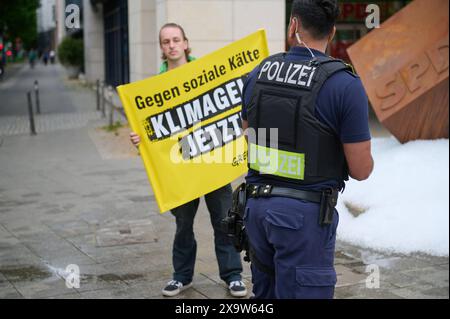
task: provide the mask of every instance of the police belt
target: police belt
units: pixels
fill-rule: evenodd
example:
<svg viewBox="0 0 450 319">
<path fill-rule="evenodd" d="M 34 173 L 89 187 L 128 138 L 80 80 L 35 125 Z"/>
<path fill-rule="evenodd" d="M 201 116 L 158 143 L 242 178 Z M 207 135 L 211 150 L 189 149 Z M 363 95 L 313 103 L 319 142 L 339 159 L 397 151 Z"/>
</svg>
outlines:
<svg viewBox="0 0 450 319">
<path fill-rule="evenodd" d="M 288 188 L 279 187 L 270 185 L 261 185 L 247 184 L 247 197 L 251 198 L 268 197 L 285 197 L 313 202 L 320 203 L 322 198 L 322 192 L 306 191 Z"/>
</svg>

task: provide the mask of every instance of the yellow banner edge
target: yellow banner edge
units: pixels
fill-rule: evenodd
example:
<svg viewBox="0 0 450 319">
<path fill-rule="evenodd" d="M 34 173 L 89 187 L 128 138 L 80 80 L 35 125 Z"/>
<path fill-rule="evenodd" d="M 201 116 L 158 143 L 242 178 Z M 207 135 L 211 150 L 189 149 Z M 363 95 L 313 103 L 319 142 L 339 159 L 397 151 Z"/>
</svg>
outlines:
<svg viewBox="0 0 450 319">
<path fill-rule="evenodd" d="M 144 165 L 143 165 L 147 173 L 147 178 L 149 181 L 156 201 L 161 214 L 168 210 L 164 210 L 164 205 L 158 201 L 158 197 L 155 193 L 157 189 L 152 181 L 153 180 L 157 180 L 153 173 L 153 167 L 147 167 L 152 165 L 146 148 L 139 148 L 139 152 Z M 129 122 L 131 130 L 137 133 L 140 133 L 140 129 L 137 127 L 135 127 L 136 120 L 133 115 L 132 111 L 128 110 L 128 104 L 122 102 L 122 104 Z M 127 96 L 122 91 L 123 85 L 116 87 L 121 101 L 128 101 Z M 149 165 L 145 165 L 146 162 Z"/>
<path fill-rule="evenodd" d="M 171 209 L 179 206 L 185 204 L 185 202 L 181 201 L 176 202 L 171 205 L 166 205 L 158 200 L 161 197 L 156 195 L 157 189 L 152 181 L 153 180 L 157 180 L 153 172 L 153 167 L 146 167 L 151 165 L 150 157 L 147 152 L 146 148 L 139 149 L 144 166 L 147 173 L 147 177 L 149 181 L 153 191 L 155 198 L 157 204 L 161 214 L 165 213 Z M 135 132 L 140 133 L 140 130 L 133 124 L 137 121 L 133 116 L 133 112 L 128 110 L 128 104 L 123 102 L 124 100 L 128 101 L 127 97 L 122 90 L 128 85 L 140 82 L 147 79 L 143 79 L 135 82 L 117 86 L 117 90 L 124 109 L 130 125 L 131 129 Z M 267 37 L 266 32 L 264 28 L 261 28 L 256 31 L 242 38 L 232 42 L 214 51 L 209 53 L 201 58 L 214 54 L 217 50 L 221 50 L 229 47 L 235 44 L 235 42 L 244 41 L 245 39 L 253 37 L 260 33 L 262 38 L 263 42 L 267 44 Z M 246 172 L 237 175 L 230 183 L 246 173 Z M 266 57 L 270 54 L 268 46 L 266 46 L 267 51 Z M 208 193 L 206 193 L 199 196 L 199 197 L 203 196 Z M 225 186 L 226 184 L 218 187 L 219 188 Z M 149 165 L 145 165 L 145 163 L 149 163 Z"/>
</svg>

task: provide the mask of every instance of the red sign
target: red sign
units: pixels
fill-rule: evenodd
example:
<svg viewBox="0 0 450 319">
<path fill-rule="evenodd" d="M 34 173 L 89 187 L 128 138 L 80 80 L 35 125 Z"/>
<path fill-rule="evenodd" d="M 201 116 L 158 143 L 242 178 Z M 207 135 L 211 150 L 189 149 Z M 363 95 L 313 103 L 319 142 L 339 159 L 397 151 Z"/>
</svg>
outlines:
<svg viewBox="0 0 450 319">
<path fill-rule="evenodd" d="M 343 3 L 341 9 L 341 18 L 344 20 L 356 20 L 360 21 L 365 19 L 367 14 L 365 10 L 368 4 L 369 3 Z"/>
<path fill-rule="evenodd" d="M 398 1 L 374 1 L 370 2 L 368 1 L 366 2 L 348 2 L 340 3 L 340 11 L 341 13 L 338 19 L 338 22 L 359 22 L 364 23 L 365 19 L 369 13 L 366 12 L 366 7 L 370 4 L 374 4 L 379 6 L 380 10 L 380 17 L 381 21 L 385 20 L 396 12 L 396 7 L 400 7 L 401 3 Z"/>
</svg>

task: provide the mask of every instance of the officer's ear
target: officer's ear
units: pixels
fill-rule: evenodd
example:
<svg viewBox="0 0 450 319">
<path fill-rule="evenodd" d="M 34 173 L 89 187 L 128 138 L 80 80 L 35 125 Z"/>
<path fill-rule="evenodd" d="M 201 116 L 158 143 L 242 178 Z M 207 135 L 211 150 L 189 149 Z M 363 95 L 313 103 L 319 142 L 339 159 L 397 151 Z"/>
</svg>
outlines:
<svg viewBox="0 0 450 319">
<path fill-rule="evenodd" d="M 294 38 L 297 31 L 297 18 L 291 16 L 290 23 L 288 29 L 288 37 L 290 38 Z"/>
<path fill-rule="evenodd" d="M 336 33 L 336 26 L 333 26 L 332 32 L 331 33 L 328 38 L 328 46 L 331 43 Z"/>
</svg>

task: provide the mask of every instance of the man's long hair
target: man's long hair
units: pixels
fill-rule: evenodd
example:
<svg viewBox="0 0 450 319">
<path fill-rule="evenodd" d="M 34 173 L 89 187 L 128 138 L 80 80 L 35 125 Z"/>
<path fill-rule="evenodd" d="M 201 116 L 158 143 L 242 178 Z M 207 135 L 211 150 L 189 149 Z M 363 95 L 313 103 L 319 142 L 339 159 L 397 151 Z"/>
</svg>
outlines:
<svg viewBox="0 0 450 319">
<path fill-rule="evenodd" d="M 181 32 L 184 40 L 188 42 L 188 47 L 185 51 L 186 60 L 189 61 L 189 54 L 191 53 L 191 49 L 189 46 L 189 42 L 184 30 L 181 26 L 175 23 L 167 23 L 161 27 L 160 32 L 159 38 L 160 44 L 161 46 L 161 30 L 165 29 L 163 28 L 171 27 L 178 28 Z M 165 61 L 167 60 L 167 56 L 166 56 L 163 51 L 161 58 Z"/>
</svg>

